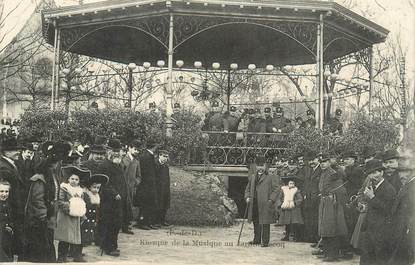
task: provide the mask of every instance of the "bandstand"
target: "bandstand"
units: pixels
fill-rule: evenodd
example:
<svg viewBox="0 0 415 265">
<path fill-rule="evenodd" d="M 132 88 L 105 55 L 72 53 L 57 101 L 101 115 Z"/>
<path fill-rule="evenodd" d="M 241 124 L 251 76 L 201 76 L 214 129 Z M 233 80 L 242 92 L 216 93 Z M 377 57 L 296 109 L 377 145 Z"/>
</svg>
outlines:
<svg viewBox="0 0 415 265">
<path fill-rule="evenodd" d="M 372 46 L 385 40 L 389 31 L 333 1 L 283 0 L 111 0 L 94 3 L 58 8 L 42 12 L 43 32 L 45 38 L 54 48 L 54 59 L 51 108 L 59 89 L 60 58 L 62 50 L 125 64 L 154 65 L 167 72 L 166 92 L 167 134 L 172 134 L 173 92 L 173 75 L 178 68 L 195 69 L 228 70 L 237 64 L 239 69 L 246 69 L 252 71 L 266 71 L 270 74 L 277 73 L 279 66 L 315 64 L 314 68 L 317 127 L 322 128 L 324 117 L 324 92 L 325 64 L 337 58 L 353 53 L 363 51 L 372 62 Z M 209 139 L 207 154 L 210 158 L 207 164 L 192 165 L 190 169 L 216 172 L 223 177 L 229 188 L 229 194 L 238 204 L 238 208 L 244 209 L 243 191 L 246 184 L 247 168 L 242 165 L 246 163 L 249 153 L 281 152 L 284 148 L 284 133 L 269 134 L 205 132 Z M 372 90 L 373 80 L 372 71 L 369 71 L 368 86 L 369 98 Z"/>
<path fill-rule="evenodd" d="M 53 71 L 52 107 L 58 90 L 59 78 L 59 58 L 61 50 L 126 64 L 134 63 L 141 65 L 145 63 L 157 66 L 167 71 L 167 134 L 172 134 L 172 124 L 171 117 L 173 105 L 172 99 L 174 70 L 178 68 L 195 69 L 200 67 L 226 71 L 236 62 L 240 69 L 265 70 L 272 74 L 280 66 L 315 64 L 317 111 L 316 110 L 317 126 L 321 128 L 324 120 L 323 97 L 324 65 L 332 60 L 359 51 L 366 51 L 368 58 L 372 58 L 371 46 L 384 41 L 389 31 L 333 1 L 246 0 L 111 0 L 88 4 L 83 4 L 47 10 L 42 13 L 44 36 L 49 44 L 53 45 L 55 57 Z M 241 145 L 234 141 L 227 145 L 227 152 L 244 152 L 255 147 L 264 139 L 268 140 L 263 150 L 279 150 L 285 148 L 280 144 L 284 135 L 265 135 L 253 142 L 246 141 Z M 222 161 L 210 161 L 214 164 L 243 165 L 246 161 L 246 155 L 238 159 Z M 220 140 L 237 139 L 240 135 L 233 133 Z M 212 145 L 212 153 L 218 148 L 224 150 L 222 143 Z M 369 74 L 369 94 L 373 83 L 371 74 Z M 157 64 L 161 61 L 168 61 L 166 66 Z M 215 139 L 215 133 L 210 133 L 211 139 Z"/>
</svg>

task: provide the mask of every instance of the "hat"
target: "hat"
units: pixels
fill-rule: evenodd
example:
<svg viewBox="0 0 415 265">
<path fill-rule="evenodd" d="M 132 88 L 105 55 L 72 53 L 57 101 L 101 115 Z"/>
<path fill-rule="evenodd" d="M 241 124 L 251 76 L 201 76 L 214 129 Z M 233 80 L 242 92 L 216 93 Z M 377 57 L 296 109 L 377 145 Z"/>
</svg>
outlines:
<svg viewBox="0 0 415 265">
<path fill-rule="evenodd" d="M 169 152 L 166 150 L 160 150 L 158 151 L 159 155 L 169 155 Z"/>
<path fill-rule="evenodd" d="M 157 144 L 157 142 L 153 139 L 148 139 L 146 142 L 146 148 L 149 148 L 147 149 L 155 147 Z"/>
<path fill-rule="evenodd" d="M 87 183 L 91 180 L 90 179 L 91 174 L 90 170 L 84 169 L 74 165 L 69 165 L 61 168 L 63 178 L 67 180 L 69 177 L 75 174 L 75 175 L 79 176 L 80 180 L 80 182 Z"/>
<path fill-rule="evenodd" d="M 174 103 L 174 109 L 179 109 L 180 107 L 180 103 Z"/>
<path fill-rule="evenodd" d="M 310 109 L 307 110 L 307 115 L 315 115 L 314 111 Z"/>
<path fill-rule="evenodd" d="M 372 159 L 366 163 L 365 168 L 364 170 L 365 174 L 369 174 L 377 170 L 383 170 L 384 168 L 381 160 L 377 159 Z"/>
<path fill-rule="evenodd" d="M 34 147 L 33 143 L 27 143 L 21 148 L 24 150 L 36 151 L 34 149 Z"/>
<path fill-rule="evenodd" d="M 365 146 L 362 151 L 362 154 L 363 158 L 368 159 L 366 158 L 374 157 L 376 154 L 375 148 L 371 146 Z"/>
<path fill-rule="evenodd" d="M 283 109 L 281 107 L 277 107 L 276 109 L 276 113 L 283 113 Z"/>
<path fill-rule="evenodd" d="M 345 152 L 342 156 L 344 158 L 352 158 L 357 159 L 358 155 L 354 152 L 352 151 L 347 151 L 349 152 Z"/>
<path fill-rule="evenodd" d="M 101 154 L 105 154 L 107 150 L 105 146 L 103 145 L 97 145 L 95 144 L 90 147 L 90 153 Z"/>
<path fill-rule="evenodd" d="M 386 150 L 382 156 L 382 160 L 385 161 L 393 159 L 397 159 L 401 157 L 400 156 L 397 150 L 387 150 L 387 152 Z"/>
<path fill-rule="evenodd" d="M 4 151 L 12 151 L 21 150 L 22 148 L 22 146 L 18 144 L 17 139 L 13 138 L 15 137 L 9 137 L 11 138 L 6 138 L 6 139 L 2 141 L 1 146 L 1 150 Z"/>
<path fill-rule="evenodd" d="M 10 170 L 2 169 L 0 171 L 0 181 L 6 181 L 10 183 L 10 185 L 13 181 L 13 177 Z"/>
<path fill-rule="evenodd" d="M 340 109 L 336 109 L 335 114 L 336 115 L 340 115 L 338 116 L 342 115 L 342 110 Z"/>
<path fill-rule="evenodd" d="M 231 106 L 230 109 L 231 112 L 234 112 L 238 109 L 234 106 Z"/>
<path fill-rule="evenodd" d="M 122 147 L 121 143 L 119 139 L 118 139 L 113 138 L 108 141 L 108 148 L 116 152 L 121 150 L 122 148 Z"/>
<path fill-rule="evenodd" d="M 270 107 L 266 107 L 264 110 L 264 113 L 271 113 L 271 108 Z"/>
<path fill-rule="evenodd" d="M 99 183 L 103 185 L 106 185 L 109 181 L 109 177 L 107 175 L 103 174 L 92 174 L 88 183 L 88 186 L 90 186 L 94 183 Z"/>
<path fill-rule="evenodd" d="M 138 149 L 142 147 L 142 145 L 141 141 L 137 140 L 134 140 L 127 146 L 136 148 Z"/>
</svg>

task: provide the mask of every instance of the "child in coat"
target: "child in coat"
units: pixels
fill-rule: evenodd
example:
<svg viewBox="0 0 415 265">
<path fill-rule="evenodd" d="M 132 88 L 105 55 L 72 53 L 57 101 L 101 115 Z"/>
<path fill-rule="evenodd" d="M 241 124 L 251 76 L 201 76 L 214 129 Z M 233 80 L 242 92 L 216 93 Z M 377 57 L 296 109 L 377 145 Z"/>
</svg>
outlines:
<svg viewBox="0 0 415 265">
<path fill-rule="evenodd" d="M 101 239 L 97 231 L 98 225 L 98 215 L 100 203 L 100 197 L 99 192 L 102 185 L 106 185 L 109 180 L 108 176 L 101 174 L 94 174 L 86 185 L 87 186 L 85 190 L 84 198 L 86 205 L 86 219 L 82 221 L 81 228 L 81 233 L 82 245 L 85 246 L 90 245 L 94 242 L 99 243 Z"/>
<path fill-rule="evenodd" d="M 90 177 L 90 171 L 82 169 L 76 166 L 70 165 L 62 168 L 62 174 L 66 182 L 61 183 L 58 202 L 57 223 L 57 227 L 55 233 L 55 240 L 59 240 L 58 249 L 58 262 L 65 262 L 70 248 L 73 252 L 74 262 L 86 262 L 82 257 L 81 232 L 80 219 L 86 214 L 86 206 L 82 197 L 84 192 L 80 186 L 80 182 L 88 182 Z"/>
<path fill-rule="evenodd" d="M 12 262 L 14 253 L 13 248 L 13 227 L 12 210 L 9 201 L 9 194 L 11 185 L 8 181 L 2 180 L 0 182 L 0 262 Z"/>
<path fill-rule="evenodd" d="M 285 225 L 285 236 L 280 240 L 285 241 L 289 241 L 290 233 L 293 232 L 295 242 L 299 239 L 299 226 L 304 223 L 301 212 L 301 204 L 303 200 L 300 190 L 296 187 L 294 177 L 290 177 L 285 179 L 287 184 L 281 187 L 279 199 L 277 205 L 280 212 L 279 219 L 279 225 Z"/>
</svg>

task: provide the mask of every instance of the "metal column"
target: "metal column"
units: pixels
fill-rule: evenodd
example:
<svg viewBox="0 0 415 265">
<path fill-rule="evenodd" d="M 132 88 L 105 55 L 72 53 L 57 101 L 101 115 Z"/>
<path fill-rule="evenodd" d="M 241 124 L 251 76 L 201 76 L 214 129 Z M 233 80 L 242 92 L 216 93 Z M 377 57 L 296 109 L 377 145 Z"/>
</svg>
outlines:
<svg viewBox="0 0 415 265">
<path fill-rule="evenodd" d="M 59 97 L 60 79 L 60 60 L 61 36 L 61 32 L 59 28 L 57 31 L 57 43 L 56 52 L 57 50 L 56 57 L 56 68 L 55 73 L 56 77 L 55 92 L 55 110 L 59 101 Z"/>
<path fill-rule="evenodd" d="M 57 48 L 57 38 L 58 32 L 57 28 L 56 21 L 54 21 L 55 32 L 54 37 L 53 59 L 52 74 L 51 93 L 51 98 L 50 107 L 53 112 L 54 108 L 55 90 L 56 82 L 56 74 L 57 76 L 56 70 L 56 66 Z"/>
<path fill-rule="evenodd" d="M 369 119 L 372 115 L 372 97 L 374 80 L 373 79 L 373 54 L 374 54 L 373 50 L 373 46 L 371 46 L 369 52 L 369 90 L 369 100 L 368 107 Z"/>
<path fill-rule="evenodd" d="M 172 135 L 172 128 L 173 126 L 171 116 L 173 112 L 172 108 L 172 104 L 173 82 L 173 51 L 174 53 L 173 46 L 173 40 L 174 33 L 173 29 L 174 25 L 174 20 L 173 15 L 174 14 L 170 13 L 169 34 L 168 58 L 168 80 L 166 92 L 166 135 L 169 137 L 173 136 Z"/>
<path fill-rule="evenodd" d="M 319 129 L 323 129 L 324 117 L 324 112 L 323 97 L 324 93 L 323 88 L 324 90 L 323 83 L 324 79 L 323 74 L 324 68 L 323 70 L 324 64 L 323 60 L 324 56 L 323 51 L 324 50 L 323 41 L 323 14 L 320 14 L 320 20 L 317 29 L 317 52 L 316 61 L 317 83 L 318 105 L 318 111 L 316 111 L 317 115 L 317 125 Z"/>
</svg>

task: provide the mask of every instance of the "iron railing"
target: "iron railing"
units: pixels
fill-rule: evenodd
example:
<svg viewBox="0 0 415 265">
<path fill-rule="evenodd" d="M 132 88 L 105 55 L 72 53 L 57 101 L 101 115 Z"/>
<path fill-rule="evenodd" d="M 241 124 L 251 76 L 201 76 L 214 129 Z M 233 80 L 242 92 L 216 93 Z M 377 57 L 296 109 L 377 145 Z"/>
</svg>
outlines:
<svg viewBox="0 0 415 265">
<path fill-rule="evenodd" d="M 254 157 L 259 156 L 272 157 L 283 153 L 287 148 L 287 133 L 263 133 L 241 132 L 231 132 L 207 131 L 202 133 L 206 139 L 207 137 L 207 146 L 203 156 L 195 154 L 191 155 L 190 164 L 202 164 L 223 166 L 230 165 L 244 165 L 248 162 L 253 160 Z"/>
</svg>

